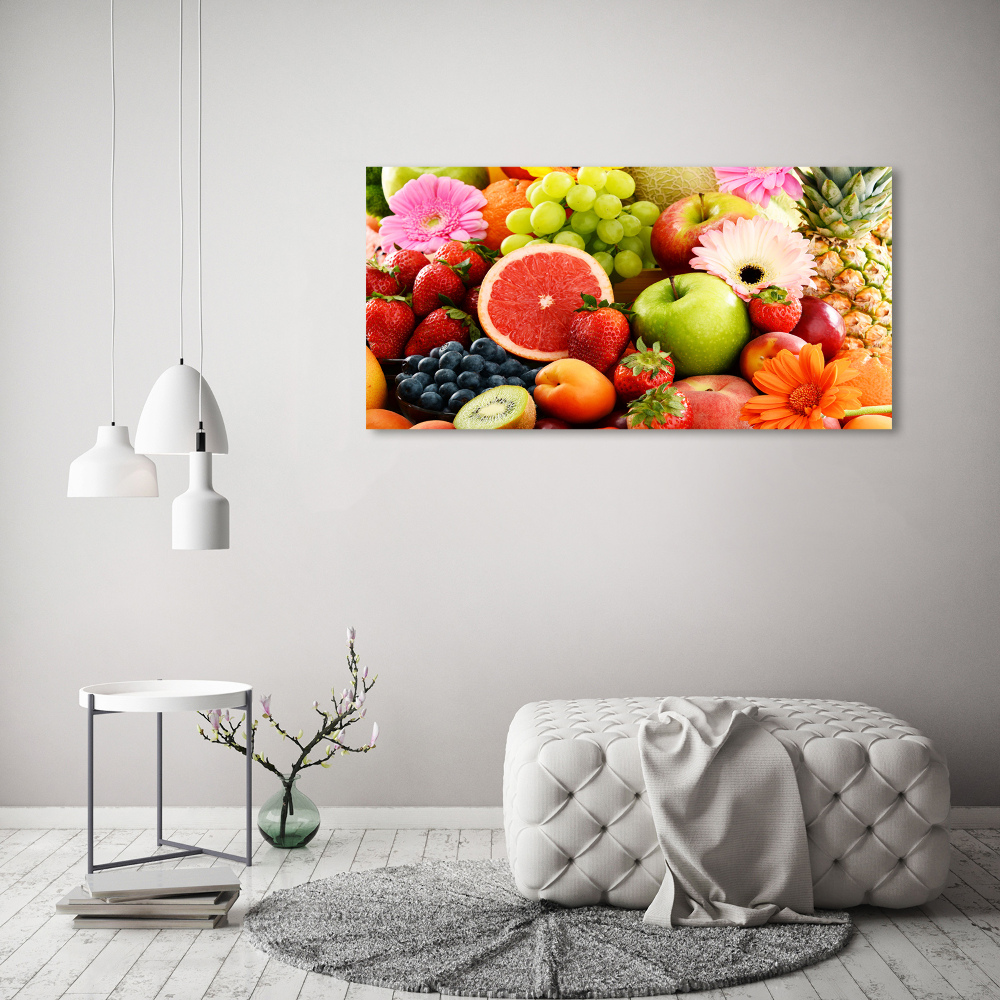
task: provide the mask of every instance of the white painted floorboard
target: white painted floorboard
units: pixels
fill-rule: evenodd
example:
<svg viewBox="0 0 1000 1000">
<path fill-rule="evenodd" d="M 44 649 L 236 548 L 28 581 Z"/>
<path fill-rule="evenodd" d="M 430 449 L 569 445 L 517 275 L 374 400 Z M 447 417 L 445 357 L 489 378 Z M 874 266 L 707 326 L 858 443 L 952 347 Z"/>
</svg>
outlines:
<svg viewBox="0 0 1000 1000">
<path fill-rule="evenodd" d="M 228 863 L 240 872 L 243 890 L 226 927 L 210 930 L 73 930 L 72 918 L 54 913 L 55 900 L 82 881 L 86 863 L 86 834 L 78 829 L 0 830 L 0 1000 L 343 1000 L 448 1000 L 434 995 L 408 993 L 346 983 L 285 965 L 252 948 L 241 930 L 246 909 L 269 892 L 340 873 L 432 860 L 505 858 L 502 830 L 383 829 L 323 831 L 310 845 L 295 851 L 282 851 L 257 840 L 251 868 L 205 856 L 156 863 L 159 868 Z M 839 956 L 800 972 L 744 986 L 698 993 L 699 1000 L 1000 1000 L 1000 829 L 954 830 L 951 878 L 941 898 L 921 907 L 901 911 L 862 906 L 853 911 L 857 933 Z M 96 858 L 101 862 L 170 851 L 156 846 L 154 831 L 114 829 L 96 831 Z M 243 830 L 168 830 L 168 838 L 240 855 L 246 844 Z"/>
</svg>

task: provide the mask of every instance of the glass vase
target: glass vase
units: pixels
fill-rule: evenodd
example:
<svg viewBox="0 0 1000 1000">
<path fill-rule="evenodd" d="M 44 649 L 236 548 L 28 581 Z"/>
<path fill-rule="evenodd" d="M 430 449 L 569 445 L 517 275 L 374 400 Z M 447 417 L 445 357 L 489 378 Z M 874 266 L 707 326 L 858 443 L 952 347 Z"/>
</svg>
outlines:
<svg viewBox="0 0 1000 1000">
<path fill-rule="evenodd" d="M 296 787 L 297 778 L 282 782 L 282 787 L 261 806 L 258 815 L 258 829 L 266 841 L 273 846 L 284 848 L 302 847 L 314 838 L 320 826 L 320 817 L 318 808 L 313 801 Z"/>
</svg>

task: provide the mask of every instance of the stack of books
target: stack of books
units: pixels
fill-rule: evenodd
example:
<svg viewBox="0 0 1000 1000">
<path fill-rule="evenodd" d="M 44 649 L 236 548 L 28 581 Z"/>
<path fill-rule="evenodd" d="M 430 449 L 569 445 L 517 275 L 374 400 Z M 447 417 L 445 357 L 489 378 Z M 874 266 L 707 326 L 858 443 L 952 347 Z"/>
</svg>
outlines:
<svg viewBox="0 0 1000 1000">
<path fill-rule="evenodd" d="M 229 867 L 159 869 L 149 868 L 134 871 L 111 869 L 87 875 L 85 884 L 73 890 L 57 903 L 55 912 L 74 915 L 73 927 L 112 928 L 214 928 L 225 922 L 229 910 L 240 894 L 240 881 Z"/>
</svg>

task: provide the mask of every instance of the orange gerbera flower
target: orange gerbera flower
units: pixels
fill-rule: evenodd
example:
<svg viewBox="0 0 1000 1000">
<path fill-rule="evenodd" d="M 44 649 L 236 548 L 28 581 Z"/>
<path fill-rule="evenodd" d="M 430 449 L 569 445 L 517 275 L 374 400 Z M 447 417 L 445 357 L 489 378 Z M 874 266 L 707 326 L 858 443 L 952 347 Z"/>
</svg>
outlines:
<svg viewBox="0 0 1000 1000">
<path fill-rule="evenodd" d="M 818 345 L 806 344 L 797 356 L 787 349 L 782 350 L 773 358 L 765 360 L 760 370 L 753 375 L 753 383 L 765 394 L 752 398 L 744 404 L 741 415 L 752 427 L 762 429 L 822 429 L 824 417 L 843 418 L 846 410 L 860 407 L 858 390 L 843 384 L 858 375 L 846 359 L 837 359 L 824 366 L 822 349 Z"/>
</svg>

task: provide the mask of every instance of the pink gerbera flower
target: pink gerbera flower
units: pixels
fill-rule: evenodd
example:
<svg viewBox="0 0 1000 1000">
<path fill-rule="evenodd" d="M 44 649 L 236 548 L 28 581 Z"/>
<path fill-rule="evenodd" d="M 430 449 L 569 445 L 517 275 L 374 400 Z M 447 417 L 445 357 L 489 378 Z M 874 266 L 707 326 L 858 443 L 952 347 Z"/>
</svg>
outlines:
<svg viewBox="0 0 1000 1000">
<path fill-rule="evenodd" d="M 803 194 L 802 186 L 792 167 L 735 167 L 731 168 L 713 168 L 717 177 L 720 191 L 731 192 L 751 202 L 766 208 L 773 194 L 783 191 L 793 199 L 800 199 Z"/>
<path fill-rule="evenodd" d="M 803 287 L 815 287 L 811 276 L 816 273 L 812 256 L 808 252 L 808 240 L 781 223 L 762 216 L 725 221 L 721 229 L 705 233 L 694 249 L 690 267 L 708 272 L 725 280 L 744 301 L 749 301 L 754 294 L 773 284 L 784 288 L 792 299 L 801 297 Z"/>
<path fill-rule="evenodd" d="M 429 253 L 439 248 L 450 239 L 465 241 L 483 239 L 488 228 L 480 210 L 486 203 L 486 198 L 479 189 L 453 178 L 425 174 L 410 180 L 395 194 L 387 200 L 393 214 L 383 218 L 379 232 L 380 245 L 387 252 L 394 246 Z"/>
</svg>

